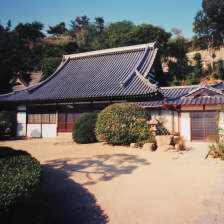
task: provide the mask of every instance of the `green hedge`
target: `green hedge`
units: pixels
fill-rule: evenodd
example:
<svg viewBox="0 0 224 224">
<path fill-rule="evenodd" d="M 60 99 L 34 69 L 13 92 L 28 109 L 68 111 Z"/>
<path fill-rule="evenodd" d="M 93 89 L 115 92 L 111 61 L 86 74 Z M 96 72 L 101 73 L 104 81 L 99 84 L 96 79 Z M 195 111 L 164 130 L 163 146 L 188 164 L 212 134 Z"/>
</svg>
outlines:
<svg viewBox="0 0 224 224">
<path fill-rule="evenodd" d="M 16 119 L 15 115 L 12 115 L 12 113 L 8 111 L 1 111 L 0 114 L 0 136 L 8 135 L 12 136 L 15 135 L 16 131 Z"/>
<path fill-rule="evenodd" d="M 137 142 L 139 138 L 139 134 L 141 133 L 143 128 L 144 128 L 145 124 L 142 119 L 150 120 L 151 119 L 149 111 L 145 108 L 141 107 L 134 103 L 118 103 L 109 106 L 102 111 L 101 112 L 98 117 L 96 125 L 96 134 L 99 141 L 104 141 L 114 145 L 116 144 L 123 145 L 128 145 L 133 142 Z"/>
<path fill-rule="evenodd" d="M 40 189 L 41 185 L 42 172 L 42 168 L 39 162 L 29 154 L 27 152 L 20 150 L 15 150 L 11 148 L 7 147 L 0 147 L 0 177 L 1 175 L 0 182 L 0 213 L 9 210 L 12 206 L 24 201 L 31 197 L 36 193 L 36 191 Z"/>
<path fill-rule="evenodd" d="M 75 123 L 72 130 L 72 136 L 74 141 L 78 143 L 91 143 L 96 142 L 95 129 L 95 127 L 98 115 L 93 113 L 87 113 L 80 117 Z"/>
</svg>

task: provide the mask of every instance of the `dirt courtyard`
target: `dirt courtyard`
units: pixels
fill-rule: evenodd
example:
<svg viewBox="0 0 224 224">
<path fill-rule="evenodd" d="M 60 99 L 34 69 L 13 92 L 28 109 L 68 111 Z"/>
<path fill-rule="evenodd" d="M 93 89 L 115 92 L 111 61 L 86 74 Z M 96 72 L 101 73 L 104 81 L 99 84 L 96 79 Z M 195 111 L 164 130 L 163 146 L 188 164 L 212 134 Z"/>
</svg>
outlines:
<svg viewBox="0 0 224 224">
<path fill-rule="evenodd" d="M 80 145 L 72 142 L 69 134 L 65 137 L 58 137 L 54 139 L 34 139 L 22 140 L 0 141 L 0 146 L 7 146 L 17 149 L 25 150 L 40 161 L 43 166 L 44 174 L 44 186 L 45 194 L 55 207 L 55 223 L 100 223 L 129 224 L 161 224 L 166 223 L 174 224 L 178 223 L 182 224 L 187 223 L 224 223 L 219 218 L 219 210 L 222 203 L 224 180 L 221 179 L 220 172 L 223 173 L 223 161 L 217 160 L 217 165 L 180 163 L 173 159 L 174 156 L 179 156 L 179 154 L 160 152 L 149 152 L 138 148 L 132 149 L 128 147 L 118 146 L 111 146 L 100 143 Z"/>
</svg>

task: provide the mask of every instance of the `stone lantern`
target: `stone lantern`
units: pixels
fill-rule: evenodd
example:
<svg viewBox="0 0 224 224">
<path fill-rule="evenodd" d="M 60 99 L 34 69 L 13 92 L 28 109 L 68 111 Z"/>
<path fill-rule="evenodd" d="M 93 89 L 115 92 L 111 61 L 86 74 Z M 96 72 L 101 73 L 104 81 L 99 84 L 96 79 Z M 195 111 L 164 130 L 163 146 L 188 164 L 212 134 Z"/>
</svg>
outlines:
<svg viewBox="0 0 224 224">
<path fill-rule="evenodd" d="M 146 123 L 151 125 L 150 131 L 152 131 L 153 135 L 156 136 L 157 126 L 158 122 L 159 123 L 157 119 L 156 121 L 156 116 L 155 115 L 151 117 L 153 118 L 151 120 Z"/>
</svg>

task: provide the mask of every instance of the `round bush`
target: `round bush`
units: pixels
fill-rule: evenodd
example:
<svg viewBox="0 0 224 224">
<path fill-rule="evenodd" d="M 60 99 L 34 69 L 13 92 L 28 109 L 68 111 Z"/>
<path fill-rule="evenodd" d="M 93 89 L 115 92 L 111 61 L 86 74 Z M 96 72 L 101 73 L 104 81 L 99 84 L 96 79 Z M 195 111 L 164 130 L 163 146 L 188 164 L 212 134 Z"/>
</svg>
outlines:
<svg viewBox="0 0 224 224">
<path fill-rule="evenodd" d="M 28 153 L 24 151 L 20 150 L 15 150 L 11 148 L 7 147 L 0 147 L 0 193 L 1 191 L 0 198 L 0 214 L 18 203 L 26 201 L 29 198 L 33 197 L 36 192 L 40 190 L 42 178 L 42 168 L 39 162 Z"/>
<path fill-rule="evenodd" d="M 142 122 L 142 119 L 150 120 L 151 119 L 149 111 L 145 108 L 141 107 L 134 103 L 118 103 L 109 106 L 102 111 L 101 112 L 98 117 L 96 125 L 96 133 L 98 141 L 103 141 L 113 145 L 117 144 L 124 145 L 128 145 L 133 142 L 137 142 L 139 134 L 144 126 L 144 122 Z"/>
<path fill-rule="evenodd" d="M 0 136 L 9 135 L 15 135 L 16 129 L 16 119 L 14 115 L 12 115 L 12 113 L 8 111 L 1 111 L 0 114 Z"/>
<path fill-rule="evenodd" d="M 75 123 L 72 130 L 72 136 L 74 141 L 78 143 L 91 143 L 96 141 L 95 130 L 95 126 L 97 119 L 98 115 L 94 113 L 87 113 L 80 117 Z"/>
</svg>

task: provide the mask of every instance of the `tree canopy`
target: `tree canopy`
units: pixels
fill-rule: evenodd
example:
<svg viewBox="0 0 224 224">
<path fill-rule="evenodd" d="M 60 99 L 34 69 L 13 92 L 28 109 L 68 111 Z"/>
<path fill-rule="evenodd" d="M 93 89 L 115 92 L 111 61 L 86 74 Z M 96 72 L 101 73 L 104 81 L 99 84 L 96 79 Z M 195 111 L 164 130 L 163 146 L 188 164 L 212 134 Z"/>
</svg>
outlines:
<svg viewBox="0 0 224 224">
<path fill-rule="evenodd" d="M 63 34 L 66 30 L 65 25 L 64 21 L 63 23 L 62 21 L 61 23 L 55 26 L 50 26 L 49 24 L 49 30 L 47 30 L 47 31 L 48 34 L 57 35 L 55 36 Z"/>
</svg>

